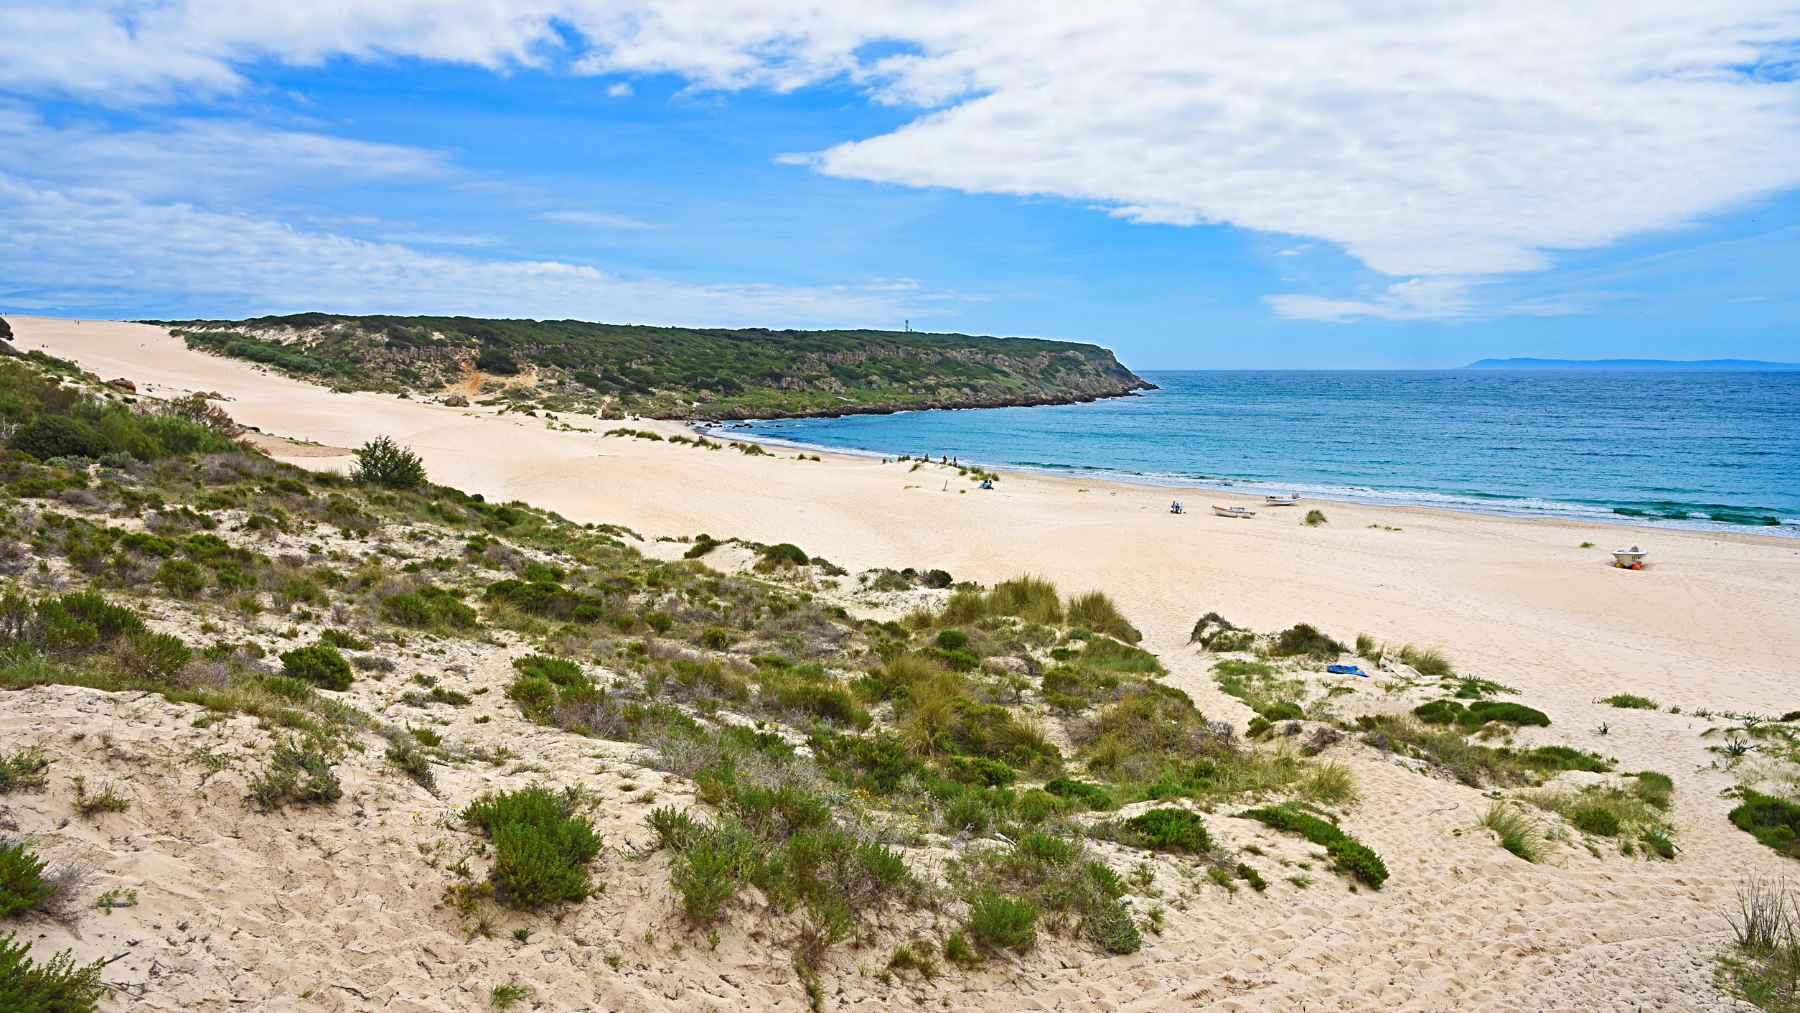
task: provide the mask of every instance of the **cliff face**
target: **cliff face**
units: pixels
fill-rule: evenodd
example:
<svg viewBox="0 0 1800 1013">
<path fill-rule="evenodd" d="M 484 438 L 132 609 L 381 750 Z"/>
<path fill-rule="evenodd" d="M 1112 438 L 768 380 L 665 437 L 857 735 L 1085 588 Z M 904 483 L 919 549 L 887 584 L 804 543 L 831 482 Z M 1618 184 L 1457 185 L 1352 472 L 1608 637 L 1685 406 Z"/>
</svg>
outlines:
<svg viewBox="0 0 1800 1013">
<path fill-rule="evenodd" d="M 1084 402 L 1153 388 L 1100 346 L 1069 342 L 921 332 L 724 330 L 627 326 L 580 322 L 411 317 L 350 317 L 304 314 L 242 321 L 184 321 L 172 325 L 192 346 L 257 361 L 296 375 L 343 387 L 430 393 L 451 389 L 554 409 L 629 412 L 664 418 L 740 419 Z"/>
</svg>

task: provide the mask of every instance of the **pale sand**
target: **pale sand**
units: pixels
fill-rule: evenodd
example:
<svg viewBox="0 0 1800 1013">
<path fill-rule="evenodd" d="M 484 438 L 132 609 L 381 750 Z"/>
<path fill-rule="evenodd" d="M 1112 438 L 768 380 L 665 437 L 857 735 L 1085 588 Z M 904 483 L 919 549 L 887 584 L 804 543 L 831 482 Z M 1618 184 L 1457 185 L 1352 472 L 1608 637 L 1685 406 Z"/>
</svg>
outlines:
<svg viewBox="0 0 1800 1013">
<path fill-rule="evenodd" d="M 1297 510 L 1263 510 L 1253 522 L 1213 518 L 1205 506 L 1228 496 L 1008 473 L 990 493 L 947 471 L 831 454 L 818 463 L 599 436 L 614 424 L 570 415 L 595 433 L 553 432 L 544 420 L 365 394 L 340 394 L 194 351 L 151 326 L 11 317 L 19 346 L 70 358 L 103 377 L 129 376 L 150 396 L 218 390 L 234 418 L 267 432 L 342 449 L 385 434 L 421 452 L 434 480 L 499 499 L 522 499 L 578 520 L 621 523 L 647 536 L 709 534 L 796 543 L 845 567 L 935 566 L 984 583 L 1028 571 L 1053 578 L 1066 590 L 1108 590 L 1204 711 L 1242 722 L 1248 712 L 1213 686 L 1207 661 L 1185 645 L 1194 618 L 1210 609 L 1262 630 L 1309 621 L 1344 640 L 1358 634 L 1443 648 L 1464 671 L 1506 683 L 1556 721 L 1523 741 L 1568 743 L 1619 758 L 1621 770 L 1660 769 L 1676 777 L 1679 861 L 1648 864 L 1563 845 L 1549 865 L 1526 866 L 1472 827 L 1486 803 L 1472 790 L 1424 777 L 1361 749 L 1350 757 L 1367 797 L 1345 824 L 1387 858 L 1394 879 L 1378 894 L 1315 888 L 1298 895 L 1235 896 L 1170 914 L 1170 931 L 1137 956 L 1062 967 L 1040 960 L 917 993 L 916 1002 L 944 1008 L 1565 1008 L 1731 1008 L 1711 987 L 1711 959 L 1726 939 L 1723 909 L 1744 872 L 1780 873 L 1784 863 L 1724 821 L 1731 776 L 1710 768 L 1697 718 L 1607 708 L 1594 699 L 1626 690 L 1682 707 L 1779 713 L 1800 707 L 1794 672 L 1800 653 L 1800 544 L 1782 538 L 1659 531 L 1323 502 L 1330 524 L 1306 529 Z M 1652 569 L 1630 574 L 1607 567 L 1604 549 L 1629 541 L 1652 550 Z M 765 1003 L 775 997 L 722 987 L 709 996 L 662 994 L 671 1005 Z M 274 445 L 274 453 L 304 467 L 346 467 L 347 458 Z M 462 999 L 421 996 L 421 1008 L 465 1008 Z M 1165 511 L 1173 494 L 1194 512 L 1177 518 Z"/>
</svg>

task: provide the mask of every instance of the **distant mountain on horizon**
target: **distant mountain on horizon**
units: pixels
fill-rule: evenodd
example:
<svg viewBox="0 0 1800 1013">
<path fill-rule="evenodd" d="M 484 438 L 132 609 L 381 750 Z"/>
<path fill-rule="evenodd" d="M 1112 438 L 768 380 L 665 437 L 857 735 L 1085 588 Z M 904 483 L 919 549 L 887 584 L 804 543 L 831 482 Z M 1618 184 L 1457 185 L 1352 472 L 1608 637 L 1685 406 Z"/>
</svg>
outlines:
<svg viewBox="0 0 1800 1013">
<path fill-rule="evenodd" d="M 1473 369 L 1627 369 L 1685 371 L 1773 371 L 1800 370 L 1800 363 L 1790 363 L 1743 359 L 1674 360 L 1660 359 L 1560 359 L 1521 357 L 1507 358 L 1483 358 L 1464 368 Z"/>
</svg>

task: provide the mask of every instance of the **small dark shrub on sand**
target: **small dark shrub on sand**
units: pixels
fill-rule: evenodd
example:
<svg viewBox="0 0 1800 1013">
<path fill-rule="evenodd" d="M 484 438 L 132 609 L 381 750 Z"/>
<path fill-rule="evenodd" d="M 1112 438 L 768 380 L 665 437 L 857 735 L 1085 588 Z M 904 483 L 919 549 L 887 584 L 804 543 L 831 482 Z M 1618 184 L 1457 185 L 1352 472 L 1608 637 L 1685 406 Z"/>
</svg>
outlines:
<svg viewBox="0 0 1800 1013">
<path fill-rule="evenodd" d="M 339 691 L 348 689 L 353 679 L 353 672 L 350 664 L 337 649 L 326 644 L 317 644 L 283 652 L 279 655 L 286 676 L 303 680 L 324 689 Z"/>
<path fill-rule="evenodd" d="M 1742 802 L 1730 811 L 1728 817 L 1733 825 L 1755 837 L 1758 841 L 1788 857 L 1800 858 L 1800 806 L 1787 800 L 1746 789 L 1741 792 Z"/>
<path fill-rule="evenodd" d="M 1344 833 L 1336 825 L 1304 811 L 1292 803 L 1249 810 L 1240 815 L 1263 823 L 1278 830 L 1299 835 L 1311 842 L 1325 847 L 1337 870 L 1378 889 L 1389 876 L 1385 865 L 1376 853 Z"/>
<path fill-rule="evenodd" d="M 1278 656 L 1308 656 L 1326 660 L 1333 660 L 1346 652 L 1346 647 L 1307 624 L 1298 624 L 1277 634 L 1272 653 Z"/>
<path fill-rule="evenodd" d="M 107 990 L 99 978 L 105 961 L 98 960 L 88 965 L 75 965 L 70 951 L 61 951 L 42 964 L 33 962 L 29 956 L 29 944 L 17 941 L 16 934 L 9 933 L 0 938 L 0 1011 L 43 1011 L 47 1013 L 91 1013 Z"/>
<path fill-rule="evenodd" d="M 394 489 L 415 489 L 426 482 L 426 472 L 421 459 L 417 454 L 399 445 L 385 435 L 365 444 L 355 452 L 356 462 L 352 475 L 353 480 L 359 483 L 376 485 Z"/>
<path fill-rule="evenodd" d="M 1185 809 L 1163 808 L 1148 811 L 1123 822 L 1122 826 L 1129 836 L 1149 849 L 1183 851 L 1199 855 L 1210 850 L 1212 842 L 1200 816 Z"/>
<path fill-rule="evenodd" d="M 581 900 L 589 894 L 588 866 L 601 847 L 590 820 L 575 813 L 578 796 L 568 791 L 558 793 L 546 787 L 535 785 L 509 792 L 484 794 L 465 809 L 463 818 L 489 835 L 495 846 L 495 859 L 491 874 L 497 898 L 511 907 L 536 909 L 567 900 Z"/>
</svg>

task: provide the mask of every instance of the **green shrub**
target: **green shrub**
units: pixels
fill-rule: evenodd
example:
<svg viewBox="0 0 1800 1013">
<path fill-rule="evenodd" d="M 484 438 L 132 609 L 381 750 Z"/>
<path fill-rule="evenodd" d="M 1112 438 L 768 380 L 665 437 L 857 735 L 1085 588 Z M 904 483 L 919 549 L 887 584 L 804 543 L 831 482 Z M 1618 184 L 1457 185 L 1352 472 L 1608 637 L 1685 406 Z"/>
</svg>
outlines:
<svg viewBox="0 0 1800 1013">
<path fill-rule="evenodd" d="M 993 586 L 986 599 L 986 611 L 991 614 L 1016 616 L 1028 622 L 1053 625 L 1063 621 L 1063 610 L 1060 597 L 1054 585 L 1050 581 L 1031 576 L 1020 576 Z"/>
<path fill-rule="evenodd" d="M 1344 833 L 1336 825 L 1302 810 L 1291 803 L 1278 806 L 1253 809 L 1240 814 L 1282 831 L 1299 835 L 1311 842 L 1325 847 L 1337 870 L 1378 889 L 1389 876 L 1385 865 L 1376 853 Z"/>
<path fill-rule="evenodd" d="M 966 632 L 956 629 L 946 629 L 939 632 L 935 639 L 935 646 L 946 651 L 957 651 L 967 649 L 969 645 L 969 638 Z"/>
<path fill-rule="evenodd" d="M 23 841 L 9 842 L 0 838 L 0 918 L 10 918 L 42 907 L 57 893 L 57 886 L 43 877 L 45 865 Z"/>
<path fill-rule="evenodd" d="M 1477 726 L 1491 722 L 1499 722 L 1521 726 L 1548 726 L 1552 722 L 1544 713 L 1533 708 L 1516 703 L 1504 701 L 1484 701 L 1470 702 L 1464 717 L 1459 720 L 1466 726 Z"/>
<path fill-rule="evenodd" d="M 42 460 L 60 457 L 100 458 L 115 448 L 96 427 L 80 419 L 57 415 L 41 415 L 22 425 L 11 437 L 8 446 Z"/>
<path fill-rule="evenodd" d="M 462 814 L 467 821 L 488 834 L 495 846 L 495 860 L 490 874 L 497 898 L 508 906 L 533 910 L 563 901 L 584 899 L 589 891 L 587 867 L 601 847 L 590 820 L 575 813 L 578 796 L 574 791 L 555 792 L 543 786 L 534 785 L 515 791 L 485 794 L 469 805 Z"/>
<path fill-rule="evenodd" d="M 1330 638 L 1308 624 L 1298 624 L 1277 634 L 1272 653 L 1278 656 L 1309 656 L 1324 660 L 1334 660 L 1347 651 L 1344 645 Z"/>
<path fill-rule="evenodd" d="M 1639 799 L 1656 809 L 1666 811 L 1672 803 L 1673 781 L 1669 776 L 1654 771 L 1644 771 L 1633 774 L 1634 781 L 1632 790 Z"/>
<path fill-rule="evenodd" d="M 1184 851 L 1195 854 L 1203 854 L 1211 849 L 1212 842 L 1200 816 L 1186 809 L 1162 808 L 1150 810 L 1124 821 L 1122 825 L 1129 838 L 1145 847 L 1160 850 Z"/>
<path fill-rule="evenodd" d="M 393 594 L 381 601 L 379 612 L 382 618 L 395 624 L 418 629 L 441 629 L 467 630 L 477 626 L 478 616 L 474 609 L 462 601 L 454 591 L 434 586 L 426 586 L 416 590 Z"/>
<path fill-rule="evenodd" d="M 33 791 L 43 789 L 47 782 L 48 759 L 39 747 L 26 747 L 4 755 L 0 755 L 0 796 L 17 791 Z"/>
<path fill-rule="evenodd" d="M 386 752 L 386 759 L 399 770 L 420 786 L 433 795 L 437 794 L 437 786 L 429 755 L 424 751 L 405 741 L 392 741 Z"/>
<path fill-rule="evenodd" d="M 47 962 L 38 964 L 29 959 L 29 944 L 18 942 L 15 934 L 9 933 L 0 938 L 0 1010 L 39 1013 L 92 1013 L 107 990 L 100 977 L 105 962 L 100 959 L 85 965 L 76 965 L 69 950 L 58 952 Z"/>
<path fill-rule="evenodd" d="M 205 589 L 208 583 L 205 571 L 198 565 L 188 560 L 170 559 L 160 564 L 153 579 L 168 595 L 179 598 L 193 598 Z"/>
<path fill-rule="evenodd" d="M 351 478 L 358 483 L 375 485 L 393 489 L 414 489 L 426 484 L 426 471 L 420 457 L 410 450 L 399 445 L 388 437 L 382 436 L 366 443 L 355 451 L 356 461 Z"/>
<path fill-rule="evenodd" d="M 1627 709 L 1659 710 L 1661 706 L 1649 698 L 1633 694 L 1616 694 L 1609 697 L 1603 698 L 1600 702 L 1616 708 Z"/>
<path fill-rule="evenodd" d="M 1010 898 L 990 889 L 978 893 L 971 903 L 967 931 L 976 944 L 990 950 L 1012 949 L 1020 953 L 1028 952 L 1036 943 L 1036 923 L 1039 916 L 1039 907 L 1030 901 Z"/>
<path fill-rule="evenodd" d="M 1323 511 L 1316 509 L 1311 509 L 1305 516 L 1303 522 L 1306 526 L 1316 527 L 1327 523 L 1327 518 Z"/>
<path fill-rule="evenodd" d="M 1540 824 L 1515 806 L 1498 800 L 1491 803 L 1479 824 L 1494 832 L 1505 850 L 1529 862 L 1535 863 L 1541 861 L 1544 844 L 1544 837 Z"/>
<path fill-rule="evenodd" d="M 1477 700 L 1465 705 L 1453 700 L 1436 700 L 1416 707 L 1412 713 L 1427 724 L 1456 724 L 1466 729 L 1474 729 L 1491 722 L 1497 722 L 1523 726 L 1549 726 L 1550 720 L 1544 713 L 1521 704 L 1505 701 Z"/>
<path fill-rule="evenodd" d="M 263 772 L 251 778 L 248 784 L 250 801 L 265 811 L 271 811 L 289 804 L 308 805 L 329 805 L 342 798 L 342 789 L 329 758 L 315 746 L 301 746 L 291 743 L 276 746 Z"/>
<path fill-rule="evenodd" d="M 806 565 L 811 561 L 805 551 L 792 543 L 780 543 L 766 546 L 759 550 L 758 569 L 769 570 Z"/>
<path fill-rule="evenodd" d="M 1056 778 L 1046 783 L 1043 790 L 1048 793 L 1078 803 L 1088 809 L 1104 810 L 1116 808 L 1117 804 L 1110 792 L 1103 786 L 1065 778 Z"/>
<path fill-rule="evenodd" d="M 1576 770 L 1590 772 L 1606 772 L 1612 769 L 1611 763 L 1594 754 L 1563 745 L 1538 746 L 1517 754 L 1516 758 L 1520 763 L 1538 770 L 1553 772 Z"/>
<path fill-rule="evenodd" d="M 1094 591 L 1070 599 L 1066 612 L 1066 620 L 1069 625 L 1090 629 L 1107 635 L 1129 644 L 1140 643 L 1142 634 L 1125 619 L 1111 599 L 1102 592 Z"/>
<path fill-rule="evenodd" d="M 1728 813 L 1728 817 L 1733 825 L 1750 834 L 1761 843 L 1791 858 L 1800 858 L 1800 806 L 1786 800 L 1744 788 L 1741 792 L 1742 801 Z"/>
<path fill-rule="evenodd" d="M 322 643 L 282 652 L 279 656 L 283 666 L 283 673 L 289 677 L 301 679 L 325 689 L 339 691 L 348 689 L 354 679 L 351 665 L 335 647 Z"/>
<path fill-rule="evenodd" d="M 1618 814 L 1612 807 L 1596 802 L 1576 804 L 1569 812 L 1568 818 L 1572 825 L 1585 832 L 1608 837 L 1617 836 L 1621 828 L 1621 822 Z"/>
</svg>

